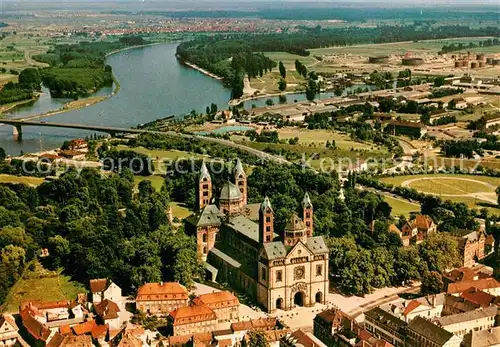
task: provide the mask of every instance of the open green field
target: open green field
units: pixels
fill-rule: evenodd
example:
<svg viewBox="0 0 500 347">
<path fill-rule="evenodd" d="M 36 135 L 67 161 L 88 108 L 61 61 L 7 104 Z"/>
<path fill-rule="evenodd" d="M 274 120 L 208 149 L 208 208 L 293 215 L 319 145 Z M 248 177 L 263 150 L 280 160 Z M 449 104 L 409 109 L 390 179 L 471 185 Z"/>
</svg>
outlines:
<svg viewBox="0 0 500 347">
<path fill-rule="evenodd" d="M 25 184 L 35 186 L 37 186 L 44 182 L 43 178 L 24 176 L 16 176 L 12 175 L 0 174 L 0 183 L 6 183 Z"/>
<path fill-rule="evenodd" d="M 18 312 L 20 303 L 27 300 L 40 301 L 51 301 L 72 300 L 76 299 L 78 293 L 85 293 L 86 291 L 83 285 L 73 281 L 67 276 L 62 275 L 60 272 L 54 272 L 44 269 L 40 264 L 35 262 L 34 269 L 27 269 L 21 279 L 13 286 L 6 302 L 3 307 L 3 312 Z"/>
<path fill-rule="evenodd" d="M 408 216 L 410 213 L 415 212 L 419 212 L 420 210 L 420 206 L 411 203 L 403 200 L 403 198 L 399 199 L 387 196 L 384 195 L 384 199 L 392 208 L 392 215 L 395 216 L 403 215 Z"/>
<path fill-rule="evenodd" d="M 142 181 L 146 180 L 151 181 L 152 187 L 158 191 L 160 190 L 163 184 L 165 179 L 163 176 L 156 175 L 152 175 L 150 176 L 134 176 L 134 182 L 136 186 Z"/>
<path fill-rule="evenodd" d="M 278 88 L 278 82 L 281 78 L 281 76 L 277 70 L 266 74 L 264 76 L 251 79 L 250 82 L 251 87 L 259 90 L 266 93 L 271 94 L 276 94 L 281 92 Z M 286 91 L 291 92 L 295 91 L 299 91 L 303 88 L 302 84 L 305 82 L 304 78 L 294 71 L 287 71 L 286 82 L 287 80 L 287 87 Z"/>
<path fill-rule="evenodd" d="M 169 205 L 172 207 L 172 214 L 174 218 L 176 217 L 180 219 L 183 219 L 187 217 L 192 214 L 192 211 L 187 208 L 184 204 L 176 203 L 177 202 L 173 202 Z"/>
<path fill-rule="evenodd" d="M 452 43 L 458 44 L 459 43 L 467 44 L 471 42 L 476 43 L 480 41 L 483 41 L 488 38 L 461 38 L 457 39 L 428 40 L 417 42 L 404 42 L 380 44 L 375 44 L 359 45 L 344 47 L 335 47 L 314 49 L 310 49 L 311 55 L 326 55 L 344 53 L 362 55 L 382 55 L 399 54 L 403 55 L 407 52 L 410 51 L 414 53 L 422 52 L 435 53 L 439 52 L 444 45 L 448 45 Z"/>
<path fill-rule="evenodd" d="M 202 158 L 208 158 L 200 154 L 186 152 L 172 149 L 173 150 L 149 149 L 142 147 L 130 147 L 122 145 L 118 145 L 117 148 L 119 150 L 127 150 L 134 151 L 138 153 L 150 156 L 155 160 L 173 160 L 181 158 L 189 158 L 193 157 L 201 159 Z"/>
<path fill-rule="evenodd" d="M 319 147 L 317 148 L 325 147 L 327 141 L 335 141 L 336 147 L 340 149 L 349 150 L 353 149 L 356 150 L 362 150 L 382 152 L 386 151 L 385 147 L 381 147 L 374 144 L 360 142 L 352 140 L 349 136 L 338 132 L 320 129 L 313 130 L 298 128 L 285 127 L 277 130 L 280 139 L 288 139 L 298 137 L 299 139 L 299 144 L 310 146 L 310 145 Z"/>
<path fill-rule="evenodd" d="M 293 54 L 285 52 L 267 52 L 263 54 L 276 62 L 282 61 L 285 66 L 287 70 L 295 70 L 295 61 L 298 60 L 308 67 L 312 65 L 318 61 L 311 56 L 311 55 L 306 57 Z"/>
</svg>

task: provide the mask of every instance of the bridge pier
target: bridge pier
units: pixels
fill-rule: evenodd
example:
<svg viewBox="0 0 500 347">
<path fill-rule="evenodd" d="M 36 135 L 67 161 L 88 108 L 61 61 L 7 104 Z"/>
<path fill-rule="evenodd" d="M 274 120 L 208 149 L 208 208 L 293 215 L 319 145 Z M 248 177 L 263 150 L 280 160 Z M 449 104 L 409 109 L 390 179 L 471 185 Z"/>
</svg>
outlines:
<svg viewBox="0 0 500 347">
<path fill-rule="evenodd" d="M 22 126 L 20 125 L 14 125 L 13 128 L 13 140 L 16 141 L 21 141 L 22 139 Z"/>
</svg>

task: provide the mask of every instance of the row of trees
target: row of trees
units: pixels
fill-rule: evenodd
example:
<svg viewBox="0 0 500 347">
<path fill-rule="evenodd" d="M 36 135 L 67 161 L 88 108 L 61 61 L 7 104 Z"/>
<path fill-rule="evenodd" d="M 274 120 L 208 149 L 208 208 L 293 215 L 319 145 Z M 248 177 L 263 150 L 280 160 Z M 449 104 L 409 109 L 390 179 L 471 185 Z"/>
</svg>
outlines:
<svg viewBox="0 0 500 347">
<path fill-rule="evenodd" d="M 483 41 L 479 41 L 478 43 L 470 42 L 469 44 L 465 44 L 461 42 L 456 44 L 452 43 L 448 45 L 444 45 L 439 53 L 443 54 L 466 49 L 470 49 L 480 47 L 488 47 L 495 46 L 500 44 L 500 42 L 498 38 L 493 38 L 495 39 L 490 39 Z"/>
</svg>

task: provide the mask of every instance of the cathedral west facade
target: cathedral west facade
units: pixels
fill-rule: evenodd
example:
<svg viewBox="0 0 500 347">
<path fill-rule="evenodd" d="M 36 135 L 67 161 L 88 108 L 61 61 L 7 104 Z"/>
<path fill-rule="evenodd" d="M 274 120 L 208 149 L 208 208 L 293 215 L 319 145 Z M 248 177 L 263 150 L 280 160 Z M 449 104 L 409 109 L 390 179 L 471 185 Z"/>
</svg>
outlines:
<svg viewBox="0 0 500 347">
<path fill-rule="evenodd" d="M 328 261 L 329 251 L 322 236 L 313 236 L 313 206 L 307 192 L 303 198 L 301 216 L 293 213 L 283 230 L 274 230 L 274 212 L 271 198 L 266 197 L 262 203 L 254 204 L 247 204 L 247 177 L 239 159 L 234 174 L 234 183 L 227 182 L 221 187 L 217 205 L 213 204 L 213 188 L 210 174 L 204 163 L 201 168 L 197 191 L 198 212 L 186 219 L 186 230 L 196 236 L 198 256 L 203 261 L 206 268 L 218 282 L 225 282 L 251 297 L 270 313 L 278 309 L 289 310 L 297 306 L 311 306 L 317 303 L 325 303 L 329 287 L 328 274 Z"/>
</svg>

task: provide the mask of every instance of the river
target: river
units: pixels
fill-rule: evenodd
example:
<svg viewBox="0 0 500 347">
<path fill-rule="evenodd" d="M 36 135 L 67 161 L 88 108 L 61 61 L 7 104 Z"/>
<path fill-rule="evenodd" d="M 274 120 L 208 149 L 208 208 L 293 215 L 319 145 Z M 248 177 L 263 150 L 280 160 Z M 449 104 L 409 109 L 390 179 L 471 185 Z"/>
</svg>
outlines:
<svg viewBox="0 0 500 347">
<path fill-rule="evenodd" d="M 230 90 L 223 87 L 222 83 L 178 62 L 175 56 L 176 44 L 164 44 L 128 50 L 109 56 L 106 62 L 113 67 L 113 71 L 122 87 L 117 94 L 102 102 L 88 107 L 45 118 L 45 122 L 59 122 L 130 127 L 172 115 L 182 115 L 194 110 L 201 112 L 213 102 L 221 108 L 225 108 L 230 97 Z M 23 140 L 17 143 L 12 140 L 12 126 L 0 126 L 0 147 L 4 148 L 8 154 L 17 155 L 21 152 L 32 152 L 60 147 L 64 140 L 90 135 L 91 133 L 78 130 L 41 127 L 23 127 Z M 32 105 L 17 110 L 9 116 L 17 118 L 49 111 L 60 108 L 67 100 L 52 99 L 46 92 L 40 100 Z M 99 95 L 110 93 L 111 88 L 100 90 Z"/>
<path fill-rule="evenodd" d="M 180 116 L 187 114 L 193 110 L 203 113 L 208 105 L 215 102 L 220 109 L 228 107 L 227 103 L 230 98 L 230 90 L 224 87 L 221 81 L 209 77 L 196 70 L 179 63 L 175 56 L 177 44 L 163 44 L 127 50 L 111 55 L 107 59 L 107 63 L 113 67 L 114 74 L 120 83 L 121 89 L 117 94 L 98 104 L 48 117 L 40 120 L 48 122 L 55 122 L 124 127 L 132 127 L 171 115 Z M 91 135 L 92 132 L 68 129 L 41 127 L 23 127 L 23 141 L 13 141 L 12 126 L 0 125 L 0 145 L 8 154 L 17 155 L 22 151 L 26 153 L 57 148 L 66 140 Z M 53 99 L 44 87 L 41 97 L 31 105 L 19 108 L 9 114 L 8 118 L 21 118 L 60 109 L 69 99 Z M 268 97 L 246 102 L 244 107 L 264 106 Z M 305 100 L 305 94 L 288 94 L 287 99 L 288 103 Z M 110 95 L 112 91 L 111 86 L 100 90 L 96 95 Z M 320 94 L 321 98 L 332 97 L 333 93 Z M 275 104 L 279 102 L 278 97 L 271 97 Z"/>
</svg>

